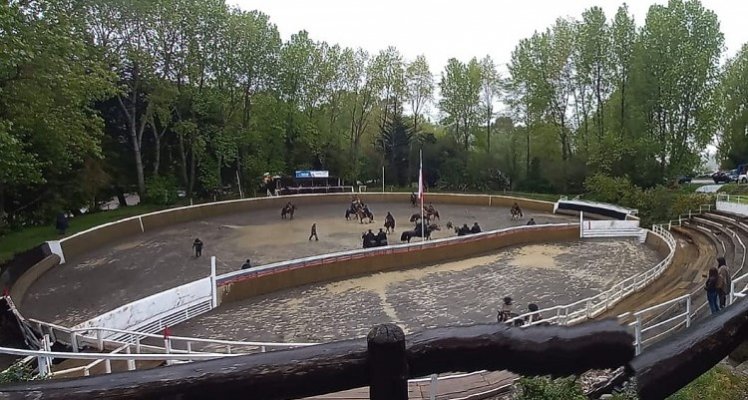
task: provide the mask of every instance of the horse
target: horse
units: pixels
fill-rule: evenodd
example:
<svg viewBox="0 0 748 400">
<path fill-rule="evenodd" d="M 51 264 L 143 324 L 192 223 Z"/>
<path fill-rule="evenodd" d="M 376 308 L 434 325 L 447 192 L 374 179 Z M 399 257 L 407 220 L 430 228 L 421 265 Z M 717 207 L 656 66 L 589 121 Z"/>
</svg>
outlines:
<svg viewBox="0 0 748 400">
<path fill-rule="evenodd" d="M 395 228 L 395 220 L 394 218 L 389 212 L 385 219 L 384 227 L 386 228 L 386 233 L 394 232 Z"/>
<path fill-rule="evenodd" d="M 417 204 L 417 197 L 413 192 L 410 196 L 410 201 L 413 208 L 415 208 Z"/>
<path fill-rule="evenodd" d="M 286 219 L 286 216 L 289 215 L 289 216 L 292 221 L 296 208 L 295 204 L 289 203 L 282 208 L 281 215 L 282 219 Z"/>
<path fill-rule="evenodd" d="M 414 237 L 421 237 L 422 232 L 420 226 L 417 226 L 414 230 L 410 231 L 404 231 L 401 235 L 401 241 L 410 243 L 410 240 Z M 431 233 L 434 231 L 438 231 L 440 230 L 439 226 L 435 224 L 432 224 L 427 226 L 424 230 L 425 237 L 426 241 L 431 239 Z"/>
<path fill-rule="evenodd" d="M 409 222 L 413 223 L 417 223 L 421 218 L 421 215 L 417 213 L 416 214 L 412 214 L 411 218 L 410 216 Z"/>
<path fill-rule="evenodd" d="M 523 216 L 522 210 L 518 207 L 520 206 L 513 206 L 510 210 L 512 220 L 516 220 L 522 218 Z"/>
<path fill-rule="evenodd" d="M 431 208 L 432 209 L 426 209 L 424 212 L 424 216 L 429 220 L 434 219 L 439 220 L 440 218 L 439 212 L 435 209 Z"/>
<path fill-rule="evenodd" d="M 373 214 L 370 210 L 362 208 L 359 208 L 359 209 L 356 214 L 361 224 L 363 224 L 365 218 L 369 219 L 368 223 L 372 223 L 374 221 L 373 217 L 374 218 Z"/>
</svg>

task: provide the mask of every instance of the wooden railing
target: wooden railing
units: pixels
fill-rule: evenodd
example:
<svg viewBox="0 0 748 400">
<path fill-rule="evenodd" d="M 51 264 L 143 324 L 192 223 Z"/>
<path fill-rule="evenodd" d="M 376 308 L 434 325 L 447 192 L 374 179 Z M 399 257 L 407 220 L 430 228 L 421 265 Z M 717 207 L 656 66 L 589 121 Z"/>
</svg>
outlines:
<svg viewBox="0 0 748 400">
<path fill-rule="evenodd" d="M 397 326 L 390 324 L 375 326 L 366 339 L 347 340 L 287 350 L 217 359 L 187 364 L 62 381 L 53 380 L 24 383 L 1 387 L 0 399 L 94 399 L 103 398 L 134 399 L 138 398 L 161 399 L 244 398 L 248 392 L 255 398 L 274 400 L 300 398 L 368 386 L 372 400 L 407 400 L 407 379 L 436 373 L 484 370 L 507 370 L 526 376 L 545 375 L 562 376 L 579 374 L 588 370 L 624 367 L 629 377 L 636 377 L 638 395 L 644 400 L 665 398 L 705 372 L 734 350 L 748 335 L 748 301 L 738 300 L 719 315 L 695 322 L 690 329 L 682 331 L 635 357 L 632 334 L 613 320 L 587 322 L 576 326 L 535 326 L 523 329 L 498 324 L 432 329 L 406 337 Z M 131 355 L 117 354 L 120 359 Z"/>
</svg>

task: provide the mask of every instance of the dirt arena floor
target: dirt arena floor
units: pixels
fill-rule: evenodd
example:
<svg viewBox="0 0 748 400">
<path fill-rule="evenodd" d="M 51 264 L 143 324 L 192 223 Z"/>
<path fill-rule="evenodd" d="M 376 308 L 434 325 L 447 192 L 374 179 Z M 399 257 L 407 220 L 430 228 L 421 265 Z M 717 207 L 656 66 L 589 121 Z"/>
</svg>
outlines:
<svg viewBox="0 0 748 400">
<path fill-rule="evenodd" d="M 218 338 L 231 340 L 313 342 L 364 336 L 374 324 L 394 321 L 408 333 L 430 327 L 494 322 L 503 296 L 514 297 L 516 312 L 525 312 L 529 303 L 535 302 L 542 308 L 557 304 L 564 304 L 599 293 L 625 278 L 654 266 L 661 259 L 655 251 L 633 240 L 586 240 L 582 241 L 519 246 L 485 256 L 421 268 L 380 273 L 343 281 L 310 285 L 224 305 L 213 311 L 181 324 L 173 329 L 176 335 Z"/>
<path fill-rule="evenodd" d="M 129 302 L 210 275 L 210 256 L 218 256 L 218 274 L 239 269 L 245 259 L 250 258 L 255 266 L 273 262 L 357 248 L 361 248 L 361 235 L 367 228 L 377 232 L 387 212 L 392 212 L 397 221 L 396 236 L 390 238 L 390 243 L 399 243 L 400 232 L 413 227 L 407 220 L 417 210 L 408 203 L 371 203 L 370 207 L 375 216 L 375 223 L 367 224 L 344 220 L 345 204 L 336 204 L 302 207 L 297 210 L 294 220 L 280 220 L 280 210 L 268 209 L 190 222 L 129 238 L 72 260 L 42 276 L 29 290 L 23 302 L 22 311 L 26 316 L 60 324 L 77 324 Z M 484 231 L 524 224 L 531 216 L 539 223 L 573 222 L 577 219 L 564 216 L 527 212 L 524 219 L 515 222 L 510 219 L 508 209 L 470 206 L 434 204 L 440 213 L 442 230 L 432 234 L 434 238 L 454 236 L 455 232 L 444 229 L 447 220 L 459 225 L 479 222 Z M 205 243 L 202 257 L 196 259 L 192 254 L 191 244 L 197 236 Z M 312 223 L 316 223 L 320 241 L 307 241 Z"/>
</svg>

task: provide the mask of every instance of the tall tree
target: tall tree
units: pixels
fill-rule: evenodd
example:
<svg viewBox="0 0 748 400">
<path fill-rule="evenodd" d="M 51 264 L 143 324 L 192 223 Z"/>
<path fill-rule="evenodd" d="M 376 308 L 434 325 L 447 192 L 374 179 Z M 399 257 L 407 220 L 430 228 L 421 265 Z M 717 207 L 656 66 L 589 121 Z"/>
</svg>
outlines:
<svg viewBox="0 0 748 400">
<path fill-rule="evenodd" d="M 501 83 L 499 75 L 494 62 L 491 57 L 487 55 L 480 62 L 480 76 L 481 84 L 480 93 L 482 114 L 486 125 L 487 152 L 491 154 L 491 127 L 494 117 L 494 108 L 500 93 Z"/>
<path fill-rule="evenodd" d="M 619 131 L 622 136 L 625 132 L 627 88 L 630 80 L 632 57 L 636 40 L 636 26 L 633 17 L 629 13 L 627 5 L 623 4 L 618 10 L 614 18 L 611 28 L 611 66 L 612 70 L 611 74 L 617 90 L 620 103 L 619 111 Z"/>
<path fill-rule="evenodd" d="M 413 122 L 412 126 L 413 132 L 418 133 L 419 120 L 424 110 L 433 99 L 433 94 L 435 86 L 434 79 L 429 67 L 428 61 L 424 55 L 418 55 L 416 59 L 407 65 L 406 74 L 406 83 L 407 97 L 410 103 L 410 108 L 413 115 Z"/>
<path fill-rule="evenodd" d="M 464 146 L 465 150 L 470 149 L 471 138 L 473 134 L 472 130 L 480 104 L 481 70 L 478 61 L 474 57 L 467 65 L 453 58 L 448 61 L 442 74 L 440 84 L 441 98 L 439 102 L 440 109 L 445 115 L 443 122 L 452 126 L 455 136 Z"/>
</svg>

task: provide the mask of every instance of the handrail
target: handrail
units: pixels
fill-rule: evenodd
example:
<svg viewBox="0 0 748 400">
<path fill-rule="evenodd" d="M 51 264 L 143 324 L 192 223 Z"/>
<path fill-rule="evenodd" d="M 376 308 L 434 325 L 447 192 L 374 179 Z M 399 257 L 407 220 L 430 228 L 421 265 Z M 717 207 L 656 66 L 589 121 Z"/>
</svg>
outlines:
<svg viewBox="0 0 748 400">
<path fill-rule="evenodd" d="M 658 236 L 666 242 L 670 250 L 668 256 L 650 269 L 641 273 L 625 279 L 607 290 L 598 294 L 566 305 L 555 306 L 523 314 L 505 321 L 512 324 L 516 321 L 523 321 L 539 313 L 547 313 L 557 310 L 556 317 L 551 317 L 551 321 L 559 321 L 567 325 L 593 317 L 618 302 L 623 298 L 655 279 L 669 266 L 673 259 L 676 247 L 675 240 L 669 232 L 660 226 L 655 225 L 649 232 Z M 584 308 L 573 311 L 569 310 L 582 304 L 586 304 Z M 564 313 L 558 313 L 562 309 Z"/>
</svg>

